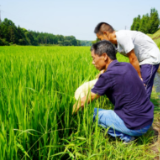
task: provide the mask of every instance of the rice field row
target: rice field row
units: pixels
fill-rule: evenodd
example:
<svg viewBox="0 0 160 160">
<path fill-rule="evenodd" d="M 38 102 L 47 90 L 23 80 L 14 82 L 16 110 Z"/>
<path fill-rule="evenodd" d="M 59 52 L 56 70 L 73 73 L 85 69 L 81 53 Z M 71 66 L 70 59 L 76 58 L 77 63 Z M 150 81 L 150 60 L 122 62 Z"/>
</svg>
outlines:
<svg viewBox="0 0 160 160">
<path fill-rule="evenodd" d="M 114 139 L 108 136 L 106 131 L 98 127 L 97 123 L 93 123 L 92 119 L 94 107 L 98 107 L 112 110 L 113 106 L 104 96 L 90 104 L 85 106 L 84 111 L 80 111 L 77 115 L 72 116 L 72 107 L 75 102 L 74 95 L 75 90 L 83 83 L 86 81 L 92 80 L 98 72 L 91 63 L 90 48 L 88 47 L 21 47 L 0 47 L 0 160 L 27 160 L 31 159 L 36 160 L 49 160 L 70 159 L 74 160 L 83 159 L 88 160 L 92 159 L 99 160 L 115 160 L 122 159 L 127 160 L 144 159 L 149 160 L 153 158 L 154 154 L 150 153 L 147 149 L 154 137 L 152 131 L 143 136 L 138 138 L 137 142 L 126 146 L 118 139 Z M 157 109 L 159 105 L 159 100 L 155 98 L 155 94 L 152 95 L 152 100 Z M 118 55 L 118 61 L 128 61 L 125 57 Z M 160 110 L 156 109 L 156 116 L 159 111 Z"/>
</svg>

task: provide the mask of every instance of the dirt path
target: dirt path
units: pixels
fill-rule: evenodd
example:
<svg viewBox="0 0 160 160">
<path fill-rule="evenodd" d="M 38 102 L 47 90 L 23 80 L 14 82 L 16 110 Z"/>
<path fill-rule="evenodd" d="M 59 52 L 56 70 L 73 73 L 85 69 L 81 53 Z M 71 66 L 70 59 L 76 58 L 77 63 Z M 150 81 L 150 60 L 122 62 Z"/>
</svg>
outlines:
<svg viewBox="0 0 160 160">
<path fill-rule="evenodd" d="M 151 152 L 152 152 L 157 156 L 153 159 L 158 160 L 160 160 L 160 118 L 158 121 L 153 123 L 152 127 L 153 133 L 154 131 L 155 139 L 154 138 L 153 143 L 150 147 Z"/>
</svg>

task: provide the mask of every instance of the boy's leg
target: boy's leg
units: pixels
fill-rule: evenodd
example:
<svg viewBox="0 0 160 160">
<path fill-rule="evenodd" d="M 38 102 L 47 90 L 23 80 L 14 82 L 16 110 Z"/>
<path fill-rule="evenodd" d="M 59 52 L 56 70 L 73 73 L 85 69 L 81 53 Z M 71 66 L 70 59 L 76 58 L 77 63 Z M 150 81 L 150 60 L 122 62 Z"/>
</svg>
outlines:
<svg viewBox="0 0 160 160">
<path fill-rule="evenodd" d="M 157 71 L 159 67 L 159 64 L 155 65 L 145 64 L 140 66 L 141 70 L 141 74 L 143 79 L 143 83 L 144 83 L 146 91 L 148 97 L 149 99 L 151 94 L 154 81 L 154 78 Z"/>
</svg>

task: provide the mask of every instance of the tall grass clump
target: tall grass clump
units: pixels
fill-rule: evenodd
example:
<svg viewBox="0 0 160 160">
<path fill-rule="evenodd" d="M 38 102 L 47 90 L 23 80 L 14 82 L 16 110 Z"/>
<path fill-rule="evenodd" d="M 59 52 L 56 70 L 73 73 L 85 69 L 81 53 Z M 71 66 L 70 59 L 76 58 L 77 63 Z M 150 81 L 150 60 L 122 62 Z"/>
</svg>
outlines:
<svg viewBox="0 0 160 160">
<path fill-rule="evenodd" d="M 142 137 L 138 138 L 137 142 L 131 144 L 127 146 L 117 139 L 113 139 L 107 135 L 107 130 L 104 130 L 98 127 L 97 122 L 93 123 L 93 108 L 96 107 L 109 109 L 113 109 L 113 105 L 104 96 L 90 104 L 85 106 L 84 110 L 73 116 L 72 113 L 72 107 L 75 102 L 74 95 L 75 90 L 84 82 L 94 79 L 96 74 L 98 73 L 91 62 L 89 47 L 1 47 L 0 50 L 0 160 L 8 160 L 12 159 L 17 160 L 25 160 L 34 159 L 38 160 L 81 159 L 94 159 L 98 160 L 115 159 L 124 159 L 128 160 L 143 159 L 151 159 L 155 156 L 147 152 L 148 146 L 151 142 L 153 138 L 153 134 L 151 131 Z M 119 55 L 118 56 L 119 61 L 128 61 L 127 59 Z M 154 99 L 158 106 L 158 99 Z"/>
</svg>

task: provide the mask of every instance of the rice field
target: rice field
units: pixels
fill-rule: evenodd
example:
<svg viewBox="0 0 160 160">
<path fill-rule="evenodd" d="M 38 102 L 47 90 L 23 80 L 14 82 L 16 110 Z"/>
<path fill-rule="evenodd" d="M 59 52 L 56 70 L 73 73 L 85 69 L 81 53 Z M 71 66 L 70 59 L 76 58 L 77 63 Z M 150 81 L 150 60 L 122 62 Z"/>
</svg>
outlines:
<svg viewBox="0 0 160 160">
<path fill-rule="evenodd" d="M 131 160 L 151 160 L 155 155 L 148 148 L 154 139 L 154 135 L 152 131 L 138 138 L 137 141 L 128 145 L 123 144 L 119 139 L 115 139 L 107 135 L 107 130 L 98 127 L 97 123 L 92 121 L 93 111 L 94 107 L 109 109 L 113 109 L 113 106 L 106 97 L 102 97 L 88 105 L 85 106 L 84 110 L 73 116 L 72 113 L 72 107 L 75 102 L 74 93 L 77 88 L 86 81 L 93 80 L 98 72 L 91 63 L 90 48 L 88 47 L 60 47 L 56 46 L 52 47 L 28 47 L 13 46 L 11 47 L 0 47 L 0 160 L 74 160 Z M 155 92 L 152 95 L 152 101 L 155 105 L 155 121 L 159 114 L 159 101 Z M 118 61 L 129 61 L 125 57 L 118 55 Z"/>
</svg>

